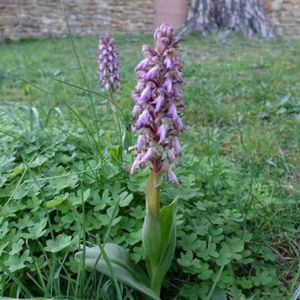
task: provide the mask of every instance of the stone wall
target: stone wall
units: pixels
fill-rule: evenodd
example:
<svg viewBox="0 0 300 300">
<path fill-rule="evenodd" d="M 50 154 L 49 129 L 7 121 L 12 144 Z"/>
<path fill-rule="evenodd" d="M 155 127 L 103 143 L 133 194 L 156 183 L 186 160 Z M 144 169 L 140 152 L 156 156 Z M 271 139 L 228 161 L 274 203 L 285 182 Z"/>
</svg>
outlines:
<svg viewBox="0 0 300 300">
<path fill-rule="evenodd" d="M 275 28 L 277 34 L 283 35 L 296 36 L 300 37 L 300 0 L 265 0 L 266 11 L 268 15 L 268 18 Z"/>
<path fill-rule="evenodd" d="M 72 31 L 75 35 L 79 36 L 100 34 L 104 32 L 114 31 L 139 32 L 147 32 L 152 30 L 153 25 L 154 5 L 153 0 L 64 0 L 64 7 Z M 9 38 L 14 40 L 25 37 L 66 36 L 67 32 L 62 6 L 60 0 L 0 0 L 0 40 L 4 38 Z"/>
<path fill-rule="evenodd" d="M 104 32 L 116 31 L 127 32 L 149 32 L 153 30 L 154 8 L 154 0 L 64 0 L 65 11 L 68 18 L 71 29 L 74 34 L 79 36 L 90 35 L 98 35 Z M 16 39 L 28 37 L 66 36 L 67 32 L 61 5 L 59 0 L 0 0 L 0 40 L 5 38 Z M 300 36 L 300 0 L 264 0 L 264 2 L 268 18 L 274 26 L 277 33 L 295 36 Z"/>
</svg>

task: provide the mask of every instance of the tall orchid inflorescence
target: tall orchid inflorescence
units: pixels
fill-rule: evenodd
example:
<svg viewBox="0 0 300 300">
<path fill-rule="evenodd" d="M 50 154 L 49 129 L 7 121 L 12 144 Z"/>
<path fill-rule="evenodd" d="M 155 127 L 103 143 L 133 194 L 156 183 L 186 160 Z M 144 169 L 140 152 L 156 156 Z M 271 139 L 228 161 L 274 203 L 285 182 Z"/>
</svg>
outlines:
<svg viewBox="0 0 300 300">
<path fill-rule="evenodd" d="M 164 24 L 154 34 L 155 46 L 154 50 L 148 46 L 144 46 L 143 51 L 144 59 L 137 65 L 136 70 L 138 80 L 133 96 L 135 104 L 132 114 L 134 118 L 133 130 L 139 134 L 135 148 L 137 156 L 131 168 L 131 173 L 134 174 L 138 168 L 144 168 L 148 163 L 151 168 L 151 173 L 147 180 L 145 189 L 146 203 L 145 215 L 142 232 L 142 240 L 145 263 L 145 269 L 141 268 L 131 261 L 127 250 L 115 244 L 109 243 L 102 248 L 101 242 L 97 247 L 87 247 L 82 251 L 76 254 L 76 259 L 81 262 L 81 258 L 84 254 L 86 266 L 94 268 L 108 276 L 114 276 L 124 283 L 145 294 L 149 299 L 160 300 L 160 293 L 163 281 L 171 264 L 175 253 L 176 241 L 176 216 L 178 197 L 168 205 L 160 208 L 160 191 L 162 174 L 167 172 L 169 181 L 179 184 L 173 169 L 181 154 L 181 147 L 178 140 L 178 136 L 184 129 L 180 116 L 184 108 L 184 101 L 180 89 L 183 83 L 182 74 L 183 65 L 178 52 L 178 39 L 176 39 L 170 26 Z M 107 62 L 111 62 L 108 51 L 106 51 L 98 56 L 102 66 L 100 71 L 101 79 L 108 75 L 102 72 Z M 110 39 L 104 38 L 99 50 L 109 49 Z M 112 104 L 113 86 L 108 86 Z M 107 260 L 102 257 L 105 252 L 108 259 L 114 263 L 107 265 Z M 115 81 L 106 81 L 110 84 Z"/>
<path fill-rule="evenodd" d="M 137 168 L 144 168 L 149 162 L 153 172 L 158 173 L 166 171 L 168 175 L 168 180 L 178 185 L 179 183 L 172 167 L 178 162 L 178 159 L 181 154 L 181 147 L 177 137 L 184 129 L 180 116 L 185 105 L 181 91 L 181 87 L 183 83 L 182 72 L 183 63 L 178 53 L 178 46 L 179 40 L 174 36 L 172 27 L 162 24 L 156 31 L 154 35 L 155 49 L 150 48 L 147 44 L 143 48 L 143 53 L 144 59 L 136 66 L 137 82 L 133 95 L 135 105 L 132 112 L 135 122 L 132 129 L 139 134 L 135 148 L 137 155 L 130 172 L 134 174 Z"/>
<path fill-rule="evenodd" d="M 102 36 L 99 42 L 98 50 L 99 50 L 98 58 L 97 60 L 99 64 L 98 71 L 100 84 L 108 91 L 113 91 L 120 87 L 120 83 L 119 66 L 118 54 L 114 40 L 110 36 L 106 34 L 106 35 Z"/>
<path fill-rule="evenodd" d="M 143 53 L 144 59 L 136 66 L 137 82 L 133 95 L 135 103 L 132 113 L 135 120 L 132 130 L 139 134 L 135 147 L 137 155 L 131 169 L 133 175 L 138 168 L 144 168 L 148 163 L 151 169 L 151 173 L 147 181 L 145 190 L 146 200 L 146 211 L 142 233 L 142 241 L 151 290 L 159 296 L 163 279 L 169 269 L 175 251 L 176 237 L 176 216 L 177 198 L 168 206 L 160 208 L 160 193 L 161 177 L 163 173 L 167 171 L 169 181 L 179 186 L 179 182 L 174 172 L 173 168 L 181 154 L 181 147 L 177 136 L 185 129 L 180 117 L 185 105 L 180 89 L 183 83 L 182 72 L 183 64 L 179 56 L 178 46 L 179 40 L 173 35 L 173 30 L 170 26 L 163 24 L 156 31 L 154 35 L 155 48 L 153 49 L 148 46 L 143 46 Z"/>
</svg>

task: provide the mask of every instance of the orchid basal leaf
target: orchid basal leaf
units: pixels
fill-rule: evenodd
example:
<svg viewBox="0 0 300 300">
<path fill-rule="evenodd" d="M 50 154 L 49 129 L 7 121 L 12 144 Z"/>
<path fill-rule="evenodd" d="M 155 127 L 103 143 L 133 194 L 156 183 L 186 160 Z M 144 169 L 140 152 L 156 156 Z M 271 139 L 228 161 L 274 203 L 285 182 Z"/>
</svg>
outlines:
<svg viewBox="0 0 300 300">
<path fill-rule="evenodd" d="M 148 284 L 149 280 L 147 276 L 143 270 L 138 266 L 133 263 L 129 258 L 128 251 L 117 245 L 111 243 L 107 243 L 104 247 L 105 252 L 110 261 L 112 272 L 105 261 L 102 257 L 101 251 L 98 246 L 94 247 L 86 247 L 85 254 L 85 266 L 91 269 L 95 269 L 109 277 L 115 276 L 119 281 L 129 286 L 155 300 L 160 300 L 160 298 L 149 288 Z M 76 253 L 75 258 L 80 261 L 83 251 Z"/>
</svg>

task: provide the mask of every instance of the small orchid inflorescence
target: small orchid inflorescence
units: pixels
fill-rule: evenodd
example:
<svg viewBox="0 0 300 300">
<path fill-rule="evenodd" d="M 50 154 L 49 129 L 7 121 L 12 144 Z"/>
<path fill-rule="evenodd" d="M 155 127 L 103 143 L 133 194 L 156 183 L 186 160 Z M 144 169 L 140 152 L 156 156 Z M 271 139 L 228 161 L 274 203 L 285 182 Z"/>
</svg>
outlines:
<svg viewBox="0 0 300 300">
<path fill-rule="evenodd" d="M 162 24 L 156 31 L 154 35 L 155 49 L 150 48 L 148 45 L 144 45 L 143 50 L 144 59 L 136 66 L 137 82 L 133 95 L 135 105 L 132 112 L 135 122 L 133 126 L 133 131 L 139 134 L 135 147 L 137 154 L 136 158 L 131 168 L 131 173 L 134 174 L 137 168 L 144 168 L 149 162 L 153 172 L 158 173 L 166 171 L 168 175 L 168 180 L 178 185 L 178 180 L 173 170 L 173 166 L 177 163 L 181 153 L 181 148 L 178 138 L 178 134 L 185 130 L 179 114 L 183 111 L 185 104 L 181 91 L 181 87 L 183 83 L 182 72 L 183 63 L 178 53 L 178 46 L 179 40 L 174 36 L 172 27 Z"/>
<path fill-rule="evenodd" d="M 100 84 L 104 87 L 105 90 L 109 91 L 113 91 L 120 87 L 119 63 L 118 54 L 114 40 L 107 34 L 101 37 L 98 48 L 99 52 L 97 62 L 98 60 L 99 65 L 98 69 L 99 79 Z"/>
</svg>

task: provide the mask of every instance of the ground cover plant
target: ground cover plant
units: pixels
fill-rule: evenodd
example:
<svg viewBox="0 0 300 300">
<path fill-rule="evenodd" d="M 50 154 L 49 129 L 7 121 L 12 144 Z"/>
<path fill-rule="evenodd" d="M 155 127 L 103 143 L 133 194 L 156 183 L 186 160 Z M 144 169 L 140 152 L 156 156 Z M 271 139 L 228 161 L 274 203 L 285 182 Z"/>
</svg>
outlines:
<svg viewBox="0 0 300 300">
<path fill-rule="evenodd" d="M 141 231 L 144 214 L 144 184 L 148 175 L 147 170 L 130 177 L 128 169 L 133 160 L 132 153 L 127 150 L 134 142 L 130 127 L 132 106 L 131 93 L 135 85 L 134 68 L 142 57 L 140 51 L 142 44 L 151 42 L 151 36 L 117 35 L 115 39 L 120 53 L 122 88 L 115 96 L 124 128 L 121 148 L 118 142 L 119 138 L 106 94 L 99 87 L 97 75 L 97 38 L 66 39 L 39 41 L 25 41 L 1 45 L 0 102 L 1 115 L 0 130 L 0 190 L 0 295 L 14 297 L 65 297 L 95 299 L 141 299 L 142 295 L 114 280 L 85 269 L 83 263 L 75 260 L 74 255 L 82 244 L 89 245 L 113 242 L 131 249 L 131 258 L 137 263 L 142 260 Z M 183 152 L 182 162 L 176 173 L 181 182 L 179 189 L 163 183 L 161 199 L 163 205 L 169 203 L 178 195 L 177 242 L 175 258 L 162 288 L 162 299 L 209 299 L 214 291 L 225 300 L 224 291 L 233 299 L 289 299 L 298 285 L 299 265 L 299 192 L 300 86 L 299 82 L 300 62 L 300 41 L 279 40 L 246 42 L 234 36 L 223 44 L 217 44 L 213 38 L 202 39 L 197 34 L 185 37 L 181 44 L 185 81 L 184 94 L 187 104 L 184 120 L 187 129 L 182 138 Z"/>
</svg>

